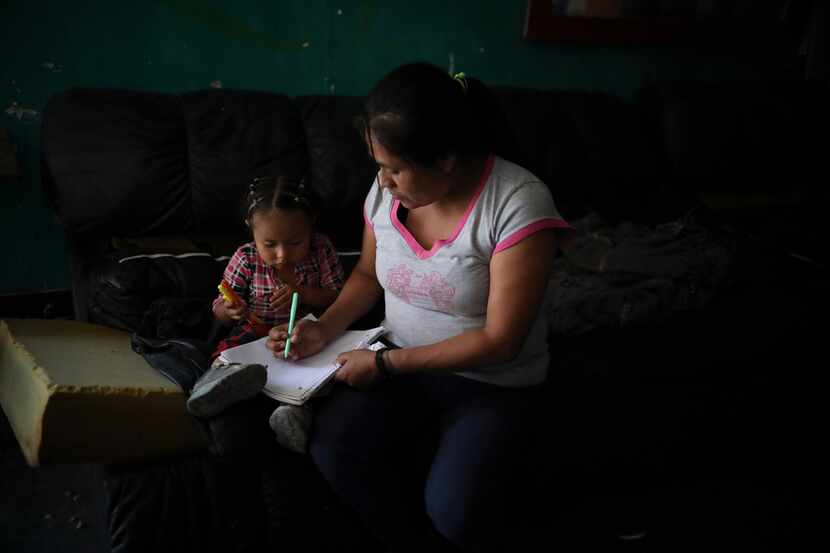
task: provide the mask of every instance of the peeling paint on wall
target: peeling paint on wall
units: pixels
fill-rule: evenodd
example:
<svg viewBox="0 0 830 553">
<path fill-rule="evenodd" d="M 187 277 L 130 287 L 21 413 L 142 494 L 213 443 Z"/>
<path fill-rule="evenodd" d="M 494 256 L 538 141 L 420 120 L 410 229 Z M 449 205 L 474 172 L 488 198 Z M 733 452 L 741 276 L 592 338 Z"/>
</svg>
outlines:
<svg viewBox="0 0 830 553">
<path fill-rule="evenodd" d="M 366 33 L 371 32 L 378 14 L 377 0 L 362 0 L 359 4 L 358 8 L 359 12 L 360 28 L 362 32 Z"/>
<path fill-rule="evenodd" d="M 39 112 L 33 109 L 21 106 L 17 102 L 13 102 L 5 111 L 6 114 L 10 116 L 15 117 L 19 120 L 24 121 L 32 121 L 37 120 L 39 116 Z"/>
<path fill-rule="evenodd" d="M 251 43 L 257 46 L 275 50 L 294 50 L 308 47 L 311 43 L 297 40 L 279 40 L 269 33 L 260 31 L 254 28 L 246 21 L 223 10 L 205 5 L 203 0 L 158 0 L 160 4 L 169 8 L 180 16 L 194 21 L 227 38 Z"/>
<path fill-rule="evenodd" d="M 57 73 L 62 71 L 62 66 L 51 61 L 45 61 L 40 65 L 44 68 L 54 73 Z"/>
<path fill-rule="evenodd" d="M 221 80 L 215 80 L 210 83 L 210 87 L 213 88 L 217 89 L 221 89 L 223 85 Z"/>
</svg>

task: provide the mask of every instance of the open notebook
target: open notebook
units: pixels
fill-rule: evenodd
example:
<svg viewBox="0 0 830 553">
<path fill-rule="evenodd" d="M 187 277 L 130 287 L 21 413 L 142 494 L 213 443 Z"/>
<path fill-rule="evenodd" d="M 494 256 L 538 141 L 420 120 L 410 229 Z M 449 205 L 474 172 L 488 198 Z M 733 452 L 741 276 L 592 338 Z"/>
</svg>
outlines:
<svg viewBox="0 0 830 553">
<path fill-rule="evenodd" d="M 266 366 L 268 377 L 263 393 L 281 402 L 297 405 L 301 405 L 330 380 L 338 368 L 335 364 L 335 359 L 340 353 L 357 349 L 369 348 L 385 331 L 382 326 L 368 330 L 346 331 L 323 350 L 312 356 L 295 361 L 287 360 L 275 356 L 265 345 L 267 337 L 225 350 L 221 354 L 221 358 L 230 363 L 259 363 Z"/>
</svg>

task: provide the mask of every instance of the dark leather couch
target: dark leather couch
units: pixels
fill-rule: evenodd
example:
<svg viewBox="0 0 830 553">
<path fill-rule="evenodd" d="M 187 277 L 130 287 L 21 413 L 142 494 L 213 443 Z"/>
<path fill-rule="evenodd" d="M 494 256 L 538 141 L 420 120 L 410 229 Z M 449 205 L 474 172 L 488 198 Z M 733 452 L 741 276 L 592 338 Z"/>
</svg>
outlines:
<svg viewBox="0 0 830 553">
<path fill-rule="evenodd" d="M 519 523 L 524 539 L 562 540 L 562 527 L 584 527 L 584 536 L 650 527 L 652 537 L 671 526 L 651 499 L 680 483 L 737 476 L 765 486 L 800 490 L 800 480 L 789 478 L 806 446 L 810 420 L 799 399 L 800 387 L 812 377 L 801 358 L 817 347 L 815 325 L 826 308 L 826 232 L 818 222 L 827 205 L 823 145 L 816 132 L 828 128 L 827 88 L 804 82 L 669 82 L 649 84 L 631 102 L 602 93 L 553 90 L 495 89 L 506 116 L 505 155 L 526 166 L 549 185 L 562 214 L 573 223 L 600 218 L 611 248 L 622 224 L 647 229 L 691 217 L 728 256 L 724 273 L 684 308 L 675 303 L 677 287 L 636 321 L 589 319 L 590 328 L 551 333 L 552 364 L 548 384 L 549 410 L 541 415 L 537 450 L 529 459 L 531 513 Z M 75 318 L 165 337 L 208 332 L 204 316 L 226 259 L 247 235 L 236 207 L 251 177 L 276 171 L 307 172 L 324 208 L 319 222 L 351 268 L 360 245 L 362 201 L 375 170 L 352 124 L 362 98 L 338 96 L 288 96 L 258 91 L 206 90 L 183 94 L 77 88 L 54 96 L 43 111 L 43 183 L 70 247 Z M 238 451 L 223 455 L 204 454 L 103 468 L 110 500 L 112 550 L 227 551 L 267 550 L 340 551 L 367 550 L 377 547 L 329 491 L 308 460 L 270 446 L 252 450 L 246 435 Z M 585 497 L 617 497 L 616 509 L 586 507 Z M 242 420 L 265 406 L 252 405 L 236 415 Z M 641 292 L 655 275 L 640 274 Z M 321 519 L 328 530 L 314 531 L 313 519 Z M 677 545 L 667 530 L 664 545 Z M 583 272 L 565 275 L 572 284 Z M 300 494 L 299 481 L 312 490 Z"/>
</svg>

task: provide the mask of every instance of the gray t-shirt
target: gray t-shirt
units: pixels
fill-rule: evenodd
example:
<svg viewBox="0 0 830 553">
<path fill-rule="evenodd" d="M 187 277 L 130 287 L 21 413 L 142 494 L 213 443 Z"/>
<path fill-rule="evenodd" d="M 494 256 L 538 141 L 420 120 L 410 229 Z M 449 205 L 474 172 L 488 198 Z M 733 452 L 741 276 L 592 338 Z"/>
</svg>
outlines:
<svg viewBox="0 0 830 553">
<path fill-rule="evenodd" d="M 537 231 L 550 228 L 570 228 L 557 211 L 547 186 L 525 169 L 495 156 L 489 156 L 481 182 L 464 215 L 448 239 L 437 241 L 430 250 L 425 250 L 398 218 L 399 202 L 375 183 L 366 198 L 363 214 L 376 239 L 376 276 L 385 293 L 385 326 L 390 332 L 390 340 L 403 347 L 417 346 L 435 343 L 472 329 L 482 328 L 485 324 L 490 282 L 490 261 L 494 254 L 515 244 Z M 504 386 L 526 386 L 540 383 L 545 380 L 549 360 L 546 319 L 541 308 L 519 355 L 513 361 L 456 373 L 465 377 Z"/>
</svg>

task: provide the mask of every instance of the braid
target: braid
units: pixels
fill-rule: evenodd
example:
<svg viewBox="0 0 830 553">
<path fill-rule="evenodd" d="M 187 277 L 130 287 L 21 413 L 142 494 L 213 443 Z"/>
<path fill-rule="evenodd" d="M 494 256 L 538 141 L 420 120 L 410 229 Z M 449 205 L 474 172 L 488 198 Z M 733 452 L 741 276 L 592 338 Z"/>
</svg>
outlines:
<svg viewBox="0 0 830 553">
<path fill-rule="evenodd" d="M 305 178 L 293 179 L 283 176 L 255 177 L 250 183 L 245 201 L 245 221 L 249 223 L 255 212 L 266 212 L 276 209 L 300 209 L 304 211 L 313 219 L 315 214 L 315 209 L 310 187 L 306 183 Z"/>
</svg>

